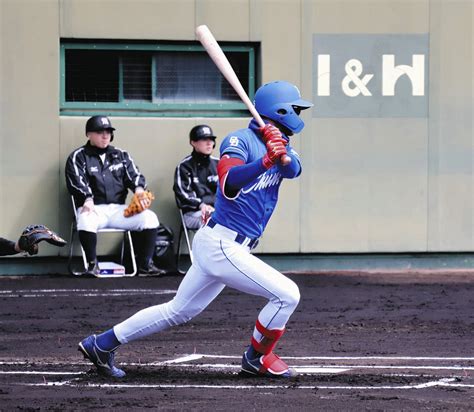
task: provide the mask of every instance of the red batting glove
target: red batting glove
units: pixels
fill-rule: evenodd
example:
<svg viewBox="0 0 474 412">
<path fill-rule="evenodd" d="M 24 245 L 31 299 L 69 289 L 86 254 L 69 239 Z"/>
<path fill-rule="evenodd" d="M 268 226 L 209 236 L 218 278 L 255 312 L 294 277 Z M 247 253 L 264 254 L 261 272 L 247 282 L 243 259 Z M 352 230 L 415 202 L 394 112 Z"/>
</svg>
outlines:
<svg viewBox="0 0 474 412">
<path fill-rule="evenodd" d="M 275 126 L 271 124 L 267 124 L 259 129 L 262 134 L 262 138 L 265 143 L 266 143 L 270 140 L 277 138 L 282 138 L 282 134 L 279 129 Z"/>
<path fill-rule="evenodd" d="M 288 154 L 285 145 L 286 141 L 281 137 L 275 137 L 274 139 L 270 140 L 266 143 L 267 153 L 263 156 L 262 160 L 263 166 L 267 169 L 271 168 L 282 156 Z"/>
</svg>

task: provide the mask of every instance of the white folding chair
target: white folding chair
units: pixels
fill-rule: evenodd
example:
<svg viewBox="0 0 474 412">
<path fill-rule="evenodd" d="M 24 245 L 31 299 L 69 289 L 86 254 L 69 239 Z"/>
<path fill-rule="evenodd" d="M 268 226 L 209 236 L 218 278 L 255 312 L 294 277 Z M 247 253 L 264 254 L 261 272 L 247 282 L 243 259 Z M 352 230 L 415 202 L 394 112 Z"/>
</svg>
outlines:
<svg viewBox="0 0 474 412">
<path fill-rule="evenodd" d="M 191 243 L 191 233 L 194 233 L 198 230 L 192 229 L 187 228 L 185 223 L 183 211 L 179 209 L 180 218 L 181 220 L 181 224 L 179 232 L 178 239 L 176 258 L 176 267 L 179 272 L 181 272 L 179 263 L 180 263 L 181 252 L 182 234 L 184 233 L 186 241 L 187 248 L 192 265 L 193 261 L 193 257 Z"/>
<path fill-rule="evenodd" d="M 107 278 L 116 277 L 128 277 L 135 276 L 137 272 L 137 267 L 131 232 L 127 230 L 119 229 L 107 228 L 105 229 L 99 229 L 96 235 L 108 233 L 123 233 L 123 238 L 121 243 L 120 264 L 124 266 L 125 256 L 125 250 L 126 242 L 128 242 L 128 247 L 129 255 L 132 267 L 132 272 L 115 274 L 99 274 L 95 276 Z M 74 220 L 71 225 L 69 249 L 68 269 L 70 274 L 77 275 L 81 274 L 83 272 L 75 272 L 72 267 L 72 258 L 74 245 L 75 235 L 77 232 L 77 210 L 73 196 L 71 196 L 72 205 L 74 213 Z M 81 244 L 80 247 L 84 265 L 84 269 L 87 270 L 88 266 L 87 258 Z M 99 266 L 100 268 L 100 261 Z"/>
</svg>

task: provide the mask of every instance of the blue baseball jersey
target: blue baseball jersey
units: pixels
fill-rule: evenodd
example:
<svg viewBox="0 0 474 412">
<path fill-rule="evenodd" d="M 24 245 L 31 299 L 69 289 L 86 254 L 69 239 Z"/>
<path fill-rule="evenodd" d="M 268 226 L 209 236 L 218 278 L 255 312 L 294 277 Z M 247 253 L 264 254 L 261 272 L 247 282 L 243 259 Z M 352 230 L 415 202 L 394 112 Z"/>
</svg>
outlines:
<svg viewBox="0 0 474 412">
<path fill-rule="evenodd" d="M 253 181 L 241 189 L 235 198 L 228 198 L 222 192 L 220 184 L 217 191 L 215 207 L 212 218 L 215 222 L 250 238 L 257 238 L 261 236 L 277 204 L 279 188 L 284 177 L 295 177 L 300 174 L 301 168 L 298 154 L 288 144 L 287 151 L 293 161 L 298 163 L 291 166 L 298 169 L 292 176 L 283 176 L 281 170 L 282 166 L 275 165 L 260 175 Z M 242 159 L 247 164 L 263 157 L 267 151 L 265 145 L 261 139 L 255 132 L 258 127 L 253 120 L 247 128 L 236 131 L 228 135 L 222 142 L 220 148 L 221 157 L 225 154 Z"/>
</svg>

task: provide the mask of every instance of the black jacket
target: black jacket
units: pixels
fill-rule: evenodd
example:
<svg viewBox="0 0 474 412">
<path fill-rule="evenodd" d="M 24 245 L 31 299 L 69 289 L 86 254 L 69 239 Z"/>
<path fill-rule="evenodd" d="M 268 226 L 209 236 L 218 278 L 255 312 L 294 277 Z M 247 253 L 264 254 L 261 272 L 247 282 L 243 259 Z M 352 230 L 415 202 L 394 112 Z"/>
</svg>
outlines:
<svg viewBox="0 0 474 412">
<path fill-rule="evenodd" d="M 93 197 L 94 204 L 108 204 L 113 203 L 124 204 L 126 199 L 129 188 L 133 193 L 138 185 L 146 189 L 146 181 L 131 157 L 127 152 L 110 145 L 105 149 L 100 149 L 91 145 L 88 141 L 87 144 L 77 149 L 69 155 L 66 163 L 65 172 L 67 188 L 74 198 L 77 207 L 82 206 L 86 197 Z M 103 164 L 100 158 L 100 154 L 105 154 L 105 160 Z"/>
<path fill-rule="evenodd" d="M 198 210 L 202 203 L 214 205 L 218 182 L 217 165 L 219 159 L 212 156 L 200 154 L 193 150 L 192 153 L 181 161 L 176 168 L 173 188 L 177 205 L 184 213 Z"/>
<path fill-rule="evenodd" d="M 0 256 L 13 255 L 17 254 L 18 253 L 15 249 L 15 242 L 0 237 Z"/>
</svg>

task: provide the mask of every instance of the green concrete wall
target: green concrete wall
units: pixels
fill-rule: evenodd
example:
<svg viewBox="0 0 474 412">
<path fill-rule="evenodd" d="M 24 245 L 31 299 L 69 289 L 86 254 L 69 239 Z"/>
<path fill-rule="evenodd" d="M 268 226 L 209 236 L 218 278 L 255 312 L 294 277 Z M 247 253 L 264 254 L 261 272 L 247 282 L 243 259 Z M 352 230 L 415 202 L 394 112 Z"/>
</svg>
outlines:
<svg viewBox="0 0 474 412">
<path fill-rule="evenodd" d="M 284 183 L 281 192 L 281 201 L 257 251 L 261 253 L 341 253 L 474 251 L 473 209 L 473 68 L 473 2 L 440 0 L 338 0 L 233 0 L 154 0 L 0 0 L 0 160 L 0 236 L 15 238 L 24 225 L 35 222 L 46 223 L 67 238 L 71 219 L 70 206 L 64 183 L 64 163 L 67 155 L 85 141 L 84 132 L 85 117 L 59 116 L 59 38 L 171 40 L 195 40 L 194 30 L 198 24 L 208 24 L 218 40 L 261 42 L 261 82 L 284 79 L 297 84 L 306 99 L 313 97 L 313 35 L 318 33 L 335 34 L 429 34 L 429 114 L 424 118 L 319 118 L 306 111 L 302 115 L 307 128 L 292 141 L 302 157 L 304 172 L 300 179 Z M 171 189 L 174 167 L 190 150 L 187 140 L 188 131 L 196 124 L 206 122 L 221 136 L 246 124 L 249 119 L 157 118 L 113 117 L 117 130 L 115 144 L 131 152 L 158 197 L 153 207 L 162 222 L 177 230 L 178 218 Z M 65 251 L 44 245 L 40 256 L 64 255 Z"/>
</svg>

